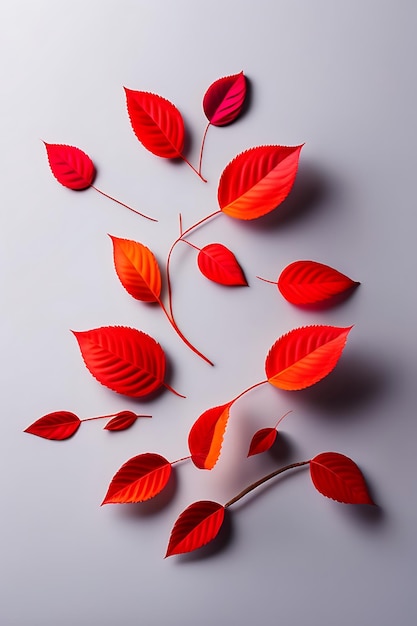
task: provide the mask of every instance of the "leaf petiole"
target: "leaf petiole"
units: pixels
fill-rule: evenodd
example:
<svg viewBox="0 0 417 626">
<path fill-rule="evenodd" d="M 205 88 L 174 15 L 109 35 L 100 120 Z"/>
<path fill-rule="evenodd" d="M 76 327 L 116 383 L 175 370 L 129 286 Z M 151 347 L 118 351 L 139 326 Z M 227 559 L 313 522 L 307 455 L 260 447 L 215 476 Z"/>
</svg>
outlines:
<svg viewBox="0 0 417 626">
<path fill-rule="evenodd" d="M 128 209 L 134 213 L 149 220 L 154 222 L 158 222 L 158 220 L 142 213 L 134 209 L 128 205 L 120 201 L 104 192 L 95 186 L 96 185 L 91 184 L 90 186 L 96 191 L 105 197 L 111 200 Z"/>
</svg>

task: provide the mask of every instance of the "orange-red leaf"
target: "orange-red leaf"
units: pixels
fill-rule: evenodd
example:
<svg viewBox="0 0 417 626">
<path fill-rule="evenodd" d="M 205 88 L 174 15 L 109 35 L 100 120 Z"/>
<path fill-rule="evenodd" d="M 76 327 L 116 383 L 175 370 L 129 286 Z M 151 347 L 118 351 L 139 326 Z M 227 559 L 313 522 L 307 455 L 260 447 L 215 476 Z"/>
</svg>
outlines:
<svg viewBox="0 0 417 626">
<path fill-rule="evenodd" d="M 118 238 L 110 235 L 113 243 L 114 262 L 116 272 L 122 284 L 130 295 L 138 300 L 146 302 L 158 302 L 160 297 L 161 287 L 161 275 L 157 260 L 152 252 L 145 246 L 141 243 L 126 239 Z"/>
<path fill-rule="evenodd" d="M 135 135 L 147 150 L 160 157 L 169 158 L 180 158 L 184 143 L 184 123 L 180 112 L 172 103 L 158 95 L 141 91 L 136 91 L 125 88 L 129 118 Z"/>
<path fill-rule="evenodd" d="M 64 186 L 73 190 L 82 190 L 90 187 L 93 182 L 96 173 L 94 164 L 90 157 L 77 147 L 60 144 L 48 144 L 44 142 L 47 152 L 48 159 L 51 170 L 55 178 Z"/>
<path fill-rule="evenodd" d="M 177 519 L 171 532 L 166 557 L 193 551 L 205 545 L 214 539 L 217 535 L 223 523 L 225 512 L 224 506 L 218 503 L 211 501 L 200 501 L 192 504 L 183 511 Z"/>
<path fill-rule="evenodd" d="M 166 485 L 171 474 L 171 465 L 167 459 L 155 453 L 145 453 L 134 457 L 127 461 L 117 472 L 112 479 L 105 497 L 102 504 L 115 503 L 133 503 L 142 502 L 151 499 L 162 491 Z"/>
<path fill-rule="evenodd" d="M 230 286 L 246 286 L 247 282 L 242 270 L 235 256 L 228 248 L 221 244 L 217 243 L 207 245 L 200 250 L 197 259 L 198 265 L 201 272 L 208 279 L 220 284 Z"/>
<path fill-rule="evenodd" d="M 246 95 L 246 80 L 242 71 L 240 73 L 218 79 L 210 85 L 205 94 L 203 100 L 203 107 L 205 115 L 211 124 L 215 126 L 222 126 L 230 123 L 235 120 L 241 111 Z"/>
<path fill-rule="evenodd" d="M 132 328 L 119 326 L 110 326 L 79 332 L 73 332 L 78 342 L 86 366 L 92 375 L 102 384 L 118 393 L 134 397 L 140 397 L 150 394 L 158 389 L 163 383 L 166 362 L 164 353 L 160 345 L 151 337 L 141 331 Z"/>
<path fill-rule="evenodd" d="M 252 438 L 247 456 L 249 457 L 258 454 L 265 452 L 270 449 L 276 440 L 277 432 L 276 428 L 264 428 L 259 430 L 254 434 Z"/>
<path fill-rule="evenodd" d="M 72 436 L 78 429 L 82 421 L 73 413 L 66 411 L 56 411 L 43 416 L 36 421 L 23 431 L 40 437 L 52 440 L 63 440 Z"/>
<path fill-rule="evenodd" d="M 120 412 L 107 422 L 103 429 L 111 431 L 118 431 L 125 430 L 132 426 L 138 418 L 139 416 L 131 411 L 126 410 Z"/>
<path fill-rule="evenodd" d="M 317 490 L 323 495 L 339 502 L 351 504 L 374 504 L 370 496 L 363 476 L 358 466 L 349 458 L 339 453 L 331 452 L 326 452 L 318 455 L 310 461 L 310 472 L 313 483 Z"/>
<path fill-rule="evenodd" d="M 324 264 L 313 261 L 306 260 L 293 262 L 283 270 L 278 280 L 278 287 L 281 293 L 286 300 L 296 305 L 311 304 L 332 298 L 345 292 L 349 289 L 359 284 L 337 270 Z"/>
<path fill-rule="evenodd" d="M 329 374 L 335 367 L 340 357 L 346 342 L 348 334 L 352 327 L 342 328 L 320 325 L 295 328 L 278 339 L 271 348 L 265 362 L 265 369 L 268 381 L 276 387 L 287 390 L 298 390 L 311 386 Z"/>
<path fill-rule="evenodd" d="M 200 416 L 193 425 L 189 433 L 188 442 L 192 460 L 197 468 L 211 470 L 215 465 L 220 455 L 222 444 L 230 413 L 231 403 L 209 409 L 202 414 Z"/>
<path fill-rule="evenodd" d="M 275 145 L 252 148 L 236 156 L 225 168 L 220 179 L 218 189 L 218 200 L 221 210 L 228 215 L 238 219 L 249 220 L 257 218 L 270 212 L 285 200 L 293 186 L 298 166 L 299 157 L 302 146 L 288 147 Z"/>
</svg>

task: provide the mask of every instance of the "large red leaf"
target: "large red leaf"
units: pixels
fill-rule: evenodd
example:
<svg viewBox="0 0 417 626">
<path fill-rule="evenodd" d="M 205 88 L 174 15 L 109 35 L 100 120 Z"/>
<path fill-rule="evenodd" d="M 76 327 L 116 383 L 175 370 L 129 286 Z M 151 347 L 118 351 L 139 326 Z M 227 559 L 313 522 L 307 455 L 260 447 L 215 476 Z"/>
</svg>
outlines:
<svg viewBox="0 0 417 626">
<path fill-rule="evenodd" d="M 212 83 L 205 93 L 203 100 L 203 107 L 205 115 L 211 124 L 215 126 L 222 126 L 230 123 L 235 120 L 241 111 L 246 95 L 246 80 L 243 71 L 237 74 L 221 78 Z"/>
<path fill-rule="evenodd" d="M 110 235 L 113 243 L 114 262 L 116 272 L 122 284 L 131 296 L 138 300 L 148 302 L 158 302 L 161 290 L 161 275 L 157 260 L 152 252 L 147 247 L 140 243 L 130 240 L 118 238 Z"/>
<path fill-rule="evenodd" d="M 248 453 L 247 455 L 248 457 L 265 452 L 271 448 L 275 441 L 277 436 L 277 432 L 276 428 L 264 428 L 257 431 L 253 436 L 250 444 Z"/>
<path fill-rule="evenodd" d="M 193 551 L 205 545 L 214 539 L 217 535 L 223 523 L 225 511 L 224 506 L 212 501 L 200 501 L 192 504 L 183 511 L 177 519 L 171 532 L 166 557 L 174 555 Z"/>
<path fill-rule="evenodd" d="M 333 370 L 340 357 L 346 342 L 347 336 L 352 327 L 342 328 L 320 325 L 297 328 L 279 338 L 271 348 L 266 358 L 265 367 L 268 382 L 279 388 L 287 390 L 299 390 L 310 386 L 321 380 Z"/>
<path fill-rule="evenodd" d="M 311 304 L 332 298 L 345 292 L 349 289 L 359 284 L 330 266 L 318 262 L 305 260 L 293 262 L 283 270 L 278 280 L 278 287 L 281 293 L 286 300 L 296 305 Z"/>
<path fill-rule="evenodd" d="M 115 503 L 133 503 L 142 502 L 151 499 L 162 491 L 166 485 L 171 474 L 171 464 L 163 457 L 154 453 L 145 453 L 134 457 L 127 461 L 116 473 L 112 479 L 105 497 L 102 504 Z"/>
<path fill-rule="evenodd" d="M 180 112 L 172 103 L 158 95 L 141 91 L 136 91 L 125 88 L 129 118 L 135 135 L 145 148 L 157 156 L 167 158 L 176 158 L 181 157 L 184 141 L 184 123 Z"/>
<path fill-rule="evenodd" d="M 131 427 L 136 421 L 140 416 L 135 413 L 131 411 L 126 410 L 118 413 L 111 419 L 108 421 L 104 427 L 105 430 L 114 431 L 118 431 L 125 430 Z"/>
<path fill-rule="evenodd" d="M 73 413 L 66 411 L 57 411 L 45 415 L 37 420 L 35 422 L 25 429 L 25 432 L 44 438 L 52 440 L 63 440 L 69 438 L 77 431 L 82 421 Z"/>
<path fill-rule="evenodd" d="M 349 458 L 339 453 L 331 452 L 326 452 L 318 455 L 310 461 L 310 472 L 313 483 L 317 490 L 322 494 L 339 502 L 351 504 L 374 504 L 368 492 L 364 478 L 358 466 Z"/>
<path fill-rule="evenodd" d="M 230 286 L 246 286 L 247 282 L 242 270 L 235 256 L 228 248 L 221 244 L 217 243 L 213 243 L 202 248 L 199 252 L 197 259 L 198 265 L 201 272 L 208 279 L 220 284 Z"/>
<path fill-rule="evenodd" d="M 102 384 L 116 392 L 129 396 L 138 397 L 147 395 L 157 390 L 163 383 L 166 362 L 164 353 L 160 345 L 151 337 L 141 331 L 132 328 L 119 326 L 110 326 L 79 332 L 73 332 L 78 342 L 85 364 L 92 375 Z"/>
<path fill-rule="evenodd" d="M 73 190 L 82 190 L 91 186 L 96 174 L 95 167 L 90 157 L 77 147 L 59 144 L 49 144 L 44 141 L 51 170 L 56 179 L 64 186 Z"/>
<path fill-rule="evenodd" d="M 209 409 L 199 416 L 189 432 L 188 443 L 192 461 L 199 469 L 204 469 L 211 470 L 216 464 L 220 454 L 226 428 L 230 413 L 231 403 Z"/>
<path fill-rule="evenodd" d="M 220 179 L 218 189 L 218 201 L 221 210 L 228 215 L 238 219 L 249 220 L 257 218 L 270 212 L 285 200 L 293 186 L 298 166 L 299 156 L 302 146 L 288 147 L 273 145 L 252 148 L 236 156 L 225 168 Z"/>
</svg>

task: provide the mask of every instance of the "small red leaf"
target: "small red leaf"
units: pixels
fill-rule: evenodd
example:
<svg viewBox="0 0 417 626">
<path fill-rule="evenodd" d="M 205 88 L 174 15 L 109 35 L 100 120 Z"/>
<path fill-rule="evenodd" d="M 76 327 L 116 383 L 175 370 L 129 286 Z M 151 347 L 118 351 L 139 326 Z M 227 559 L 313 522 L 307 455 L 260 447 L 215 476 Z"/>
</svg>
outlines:
<svg viewBox="0 0 417 626">
<path fill-rule="evenodd" d="M 140 243 L 130 240 L 118 238 L 110 235 L 113 243 L 114 261 L 116 272 L 122 284 L 129 294 L 138 300 L 148 302 L 158 302 L 161 290 L 161 275 L 157 260 L 152 252 L 147 247 Z"/>
<path fill-rule="evenodd" d="M 172 103 L 158 95 L 146 92 L 130 90 L 125 88 L 129 118 L 135 135 L 147 150 L 160 157 L 169 158 L 176 158 L 181 157 L 184 141 L 184 123 L 180 112 Z"/>
<path fill-rule="evenodd" d="M 73 413 L 65 411 L 57 411 L 47 414 L 40 418 L 23 431 L 40 437 L 52 440 L 63 440 L 72 436 L 78 429 L 82 421 Z"/>
<path fill-rule="evenodd" d="M 278 280 L 278 288 L 285 299 L 290 302 L 297 305 L 312 304 L 332 298 L 345 292 L 349 289 L 359 284 L 340 272 L 327 265 L 313 261 L 297 261 L 287 266 L 282 272 Z"/>
<path fill-rule="evenodd" d="M 51 170 L 56 179 L 64 186 L 73 190 L 82 190 L 91 186 L 96 174 L 95 167 L 90 157 L 77 147 L 60 144 L 47 144 L 44 141 Z"/>
<path fill-rule="evenodd" d="M 339 502 L 351 504 L 374 504 L 368 492 L 364 478 L 358 466 L 349 458 L 339 453 L 331 452 L 326 452 L 318 455 L 310 461 L 310 472 L 312 481 L 317 490 L 323 495 Z"/>
<path fill-rule="evenodd" d="M 225 168 L 220 179 L 218 189 L 218 200 L 221 211 L 234 218 L 248 220 L 260 217 L 270 212 L 285 200 L 292 188 L 295 178 L 298 166 L 299 157 L 302 146 L 288 147 L 273 145 L 252 148 L 236 156 Z"/>
<path fill-rule="evenodd" d="M 320 325 L 295 328 L 278 339 L 271 348 L 266 358 L 265 369 L 268 381 L 274 386 L 286 390 L 299 390 L 313 385 L 329 374 L 335 367 L 340 357 L 346 342 L 348 334 L 352 327 L 342 328 Z"/>
<path fill-rule="evenodd" d="M 118 393 L 134 397 L 140 397 L 150 394 L 155 391 L 163 384 L 166 362 L 164 353 L 160 345 L 150 336 L 138 330 L 132 328 L 119 326 L 110 326 L 79 332 L 73 332 L 78 342 L 86 367 L 95 378 L 103 385 Z"/>
<path fill-rule="evenodd" d="M 211 470 L 215 465 L 220 455 L 222 444 L 230 413 L 231 403 L 209 409 L 199 416 L 189 432 L 188 443 L 192 461 L 199 469 L 204 469 Z"/>
<path fill-rule="evenodd" d="M 224 506 L 212 501 L 200 501 L 192 504 L 183 511 L 177 519 L 171 532 L 166 557 L 193 551 L 205 545 L 214 539 L 217 535 L 223 523 L 225 512 Z"/>
<path fill-rule="evenodd" d="M 145 453 L 134 457 L 127 461 L 117 472 L 112 479 L 105 497 L 102 504 L 115 503 L 133 503 L 142 502 L 151 499 L 162 491 L 166 485 L 171 474 L 172 465 L 163 457 L 154 453 Z"/>
<path fill-rule="evenodd" d="M 108 421 L 104 427 L 104 429 L 111 431 L 118 431 L 125 430 L 132 426 L 138 418 L 138 415 L 130 411 L 126 410 L 120 412 L 114 417 Z"/>
<path fill-rule="evenodd" d="M 247 286 L 247 282 L 242 270 L 235 256 L 228 248 L 221 244 L 217 243 L 213 243 L 206 246 L 200 250 L 197 258 L 198 266 L 202 274 L 208 279 L 220 284 L 230 286 Z"/>
<path fill-rule="evenodd" d="M 254 434 L 250 444 L 249 450 L 247 455 L 248 457 L 265 452 L 270 449 L 276 440 L 277 432 L 276 428 L 264 428 L 259 430 Z"/>
<path fill-rule="evenodd" d="M 238 74 L 221 78 L 212 83 L 206 92 L 203 99 L 203 107 L 205 115 L 211 124 L 215 126 L 222 126 L 230 123 L 235 120 L 241 111 L 246 95 L 246 80 L 242 71 Z"/>
</svg>

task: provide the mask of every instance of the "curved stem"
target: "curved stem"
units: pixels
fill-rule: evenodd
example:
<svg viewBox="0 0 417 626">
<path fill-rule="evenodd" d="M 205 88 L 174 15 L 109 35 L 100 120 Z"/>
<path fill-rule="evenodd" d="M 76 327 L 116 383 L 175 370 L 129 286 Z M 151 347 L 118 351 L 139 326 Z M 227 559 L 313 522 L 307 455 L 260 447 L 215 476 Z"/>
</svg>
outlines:
<svg viewBox="0 0 417 626">
<path fill-rule="evenodd" d="M 187 397 L 183 395 L 178 392 L 167 383 L 165 381 L 163 384 L 164 387 L 173 393 L 177 396 L 182 398 L 186 398 Z"/>
<path fill-rule="evenodd" d="M 120 412 L 116 412 L 118 413 L 108 414 L 110 415 L 104 415 L 86 418 L 80 420 L 81 422 L 92 421 L 92 420 L 105 419 L 113 418 L 118 416 Z M 141 417 L 152 418 L 152 416 L 151 415 L 137 414 L 136 415 L 137 418 Z"/>
<path fill-rule="evenodd" d="M 171 461 L 171 466 L 177 463 L 185 461 L 191 459 L 191 455 L 187 455 L 189 456 L 183 457 L 172 462 Z"/>
<path fill-rule="evenodd" d="M 256 278 L 264 282 L 271 284 L 277 285 L 277 281 L 274 281 L 263 278 L 259 276 L 256 276 Z"/>
<path fill-rule="evenodd" d="M 203 182 L 207 183 L 207 181 L 201 174 L 188 160 L 183 154 L 179 155 L 182 160 L 187 163 L 192 170 L 196 173 Z"/>
<path fill-rule="evenodd" d="M 201 176 L 202 166 L 202 160 L 204 147 L 207 133 L 209 128 L 211 124 L 209 121 L 208 124 L 206 126 L 203 136 L 201 145 L 199 163 L 199 173 Z"/>
<path fill-rule="evenodd" d="M 231 406 L 233 404 L 244 395 L 249 392 L 256 388 L 265 384 L 268 383 L 268 380 L 263 380 L 249 387 L 235 397 L 230 403 Z"/>
<path fill-rule="evenodd" d="M 91 185 L 92 188 L 102 195 L 111 200 L 128 209 L 134 213 L 151 221 L 158 222 L 158 220 L 142 213 L 134 209 L 128 205 L 107 194 L 95 186 Z"/>
<path fill-rule="evenodd" d="M 292 469 L 310 464 L 310 460 L 299 462 L 290 464 L 284 467 L 280 468 L 265 476 L 250 485 L 233 498 L 226 503 L 223 507 L 227 508 L 242 498 L 253 490 L 267 481 L 284 472 Z"/>
<path fill-rule="evenodd" d="M 278 425 L 283 421 L 285 417 L 291 413 L 292 413 L 292 410 L 289 410 L 283 415 L 279 418 L 274 428 L 277 429 Z"/>
</svg>

